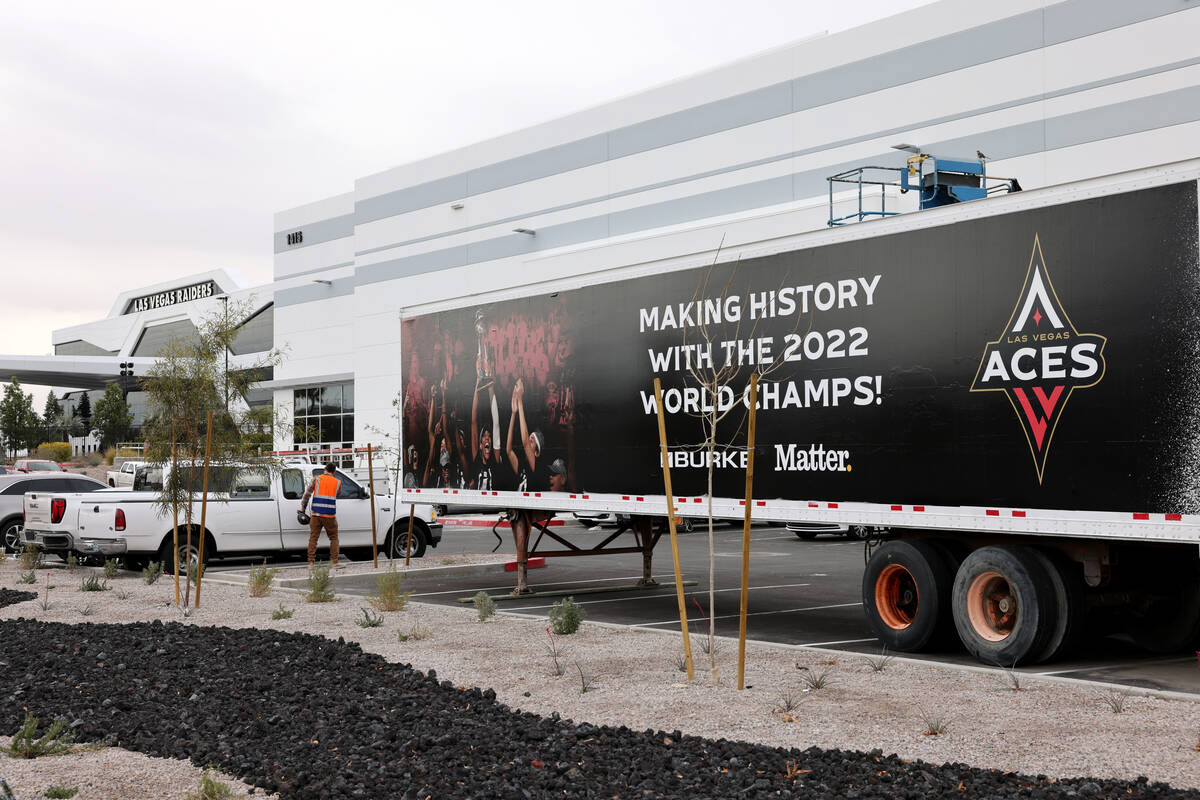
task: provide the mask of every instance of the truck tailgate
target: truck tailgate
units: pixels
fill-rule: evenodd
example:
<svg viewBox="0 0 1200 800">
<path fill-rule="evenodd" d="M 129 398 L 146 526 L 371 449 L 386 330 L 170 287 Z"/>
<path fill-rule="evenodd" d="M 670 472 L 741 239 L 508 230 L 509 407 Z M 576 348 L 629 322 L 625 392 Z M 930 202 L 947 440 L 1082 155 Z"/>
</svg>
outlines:
<svg viewBox="0 0 1200 800">
<path fill-rule="evenodd" d="M 114 534 L 114 522 L 117 506 L 111 503 L 99 504 L 92 502 L 83 501 L 79 507 L 78 518 L 77 538 L 110 535 Z"/>
<path fill-rule="evenodd" d="M 29 492 L 24 495 L 24 510 L 25 526 L 43 529 L 47 529 L 51 524 L 51 515 L 50 500 L 53 493 L 43 492 Z"/>
</svg>

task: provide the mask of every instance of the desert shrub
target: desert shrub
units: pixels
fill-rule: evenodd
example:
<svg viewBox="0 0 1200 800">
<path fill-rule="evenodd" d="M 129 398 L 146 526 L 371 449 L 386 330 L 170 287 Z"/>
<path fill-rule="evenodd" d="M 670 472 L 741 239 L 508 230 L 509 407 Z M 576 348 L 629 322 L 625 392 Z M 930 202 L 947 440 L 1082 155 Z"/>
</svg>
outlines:
<svg viewBox="0 0 1200 800">
<path fill-rule="evenodd" d="M 382 615 L 373 614 L 369 609 L 361 606 L 362 618 L 355 621 L 358 626 L 364 628 L 373 628 L 382 626 L 384 620 Z"/>
<path fill-rule="evenodd" d="M 569 635 L 577 632 L 585 614 L 584 609 L 575 603 L 572 597 L 567 597 L 553 605 L 549 613 L 549 618 L 553 632 L 557 635 Z"/>
<path fill-rule="evenodd" d="M 428 628 L 424 628 L 419 622 L 414 624 L 410 630 L 406 633 L 402 631 L 398 633 L 398 641 L 403 642 L 411 640 L 417 641 L 428 638 L 433 634 Z"/>
<path fill-rule="evenodd" d="M 147 585 L 153 585 L 163 574 L 162 564 L 159 562 L 150 562 L 142 570 L 144 580 Z"/>
<path fill-rule="evenodd" d="M 57 462 L 65 462 L 70 460 L 72 456 L 72 446 L 67 442 L 44 442 L 38 446 L 36 453 L 36 458 L 50 460 Z"/>
<path fill-rule="evenodd" d="M 294 612 L 292 610 L 285 608 L 281 602 L 278 608 L 272 612 L 272 619 L 274 620 L 287 619 L 292 617 Z"/>
<path fill-rule="evenodd" d="M 1103 694 L 1102 698 L 1106 706 L 1111 710 L 1113 714 L 1119 714 L 1123 712 L 1125 707 L 1126 702 L 1131 695 L 1127 690 L 1111 689 Z"/>
<path fill-rule="evenodd" d="M 235 797 L 233 790 L 228 784 L 217 779 L 211 771 L 206 771 L 202 776 L 199 787 L 186 795 L 187 800 L 224 800 Z"/>
<path fill-rule="evenodd" d="M 76 787 L 67 787 L 61 781 L 47 788 L 44 792 L 43 797 L 53 800 L 66 800 L 75 796 L 80 790 Z"/>
<path fill-rule="evenodd" d="M 599 678 L 599 674 L 589 670 L 585 670 L 581 664 L 577 662 L 576 665 L 580 681 L 580 688 L 579 693 L 584 694 L 592 690 Z"/>
<path fill-rule="evenodd" d="M 481 591 L 474 596 L 472 601 L 477 611 L 478 620 L 482 622 L 494 616 L 496 609 L 495 603 L 486 591 Z"/>
<path fill-rule="evenodd" d="M 942 735 L 946 730 L 950 721 L 948 716 L 942 712 L 935 710 L 929 710 L 921 709 L 919 713 L 923 727 L 922 736 L 935 736 Z"/>
<path fill-rule="evenodd" d="M 61 718 L 55 720 L 42 736 L 38 737 L 37 732 L 39 719 L 27 712 L 21 728 L 13 735 L 9 748 L 9 754 L 15 758 L 32 759 L 40 756 L 61 754 L 69 751 L 74 742 L 72 735 L 66 728 L 66 720 Z"/>
<path fill-rule="evenodd" d="M 98 466 L 103 462 L 103 457 L 98 453 L 93 452 L 91 453 L 87 453 L 82 456 L 84 462 L 93 467 Z"/>
<path fill-rule="evenodd" d="M 885 646 L 878 656 L 868 656 L 865 660 L 868 667 L 872 672 L 880 673 L 885 671 L 891 664 L 894 659 L 892 655 L 888 654 Z"/>
<path fill-rule="evenodd" d="M 263 564 L 250 570 L 248 586 L 250 597 L 264 597 L 268 595 L 274 580 L 278 573 L 279 569 L 267 567 L 265 558 Z"/>
<path fill-rule="evenodd" d="M 82 581 L 80 591 L 87 592 L 100 592 L 110 590 L 107 581 L 102 581 L 98 575 L 94 572 Z"/>
<path fill-rule="evenodd" d="M 37 581 L 36 575 L 32 570 L 27 572 L 22 572 L 18 580 L 18 583 L 25 584 L 35 584 Z"/>
<path fill-rule="evenodd" d="M 802 670 L 801 679 L 809 691 L 815 691 L 828 687 L 832 682 L 832 675 L 829 669 L 812 670 L 805 667 L 799 667 Z"/>
<path fill-rule="evenodd" d="M 402 592 L 402 574 L 393 568 L 379 575 L 376 580 L 377 588 L 376 594 L 368 597 L 369 602 L 377 609 L 383 611 L 401 611 L 405 606 L 411 592 Z"/>
<path fill-rule="evenodd" d="M 103 451 L 103 463 L 112 465 L 117 454 L 117 448 L 113 447 L 110 447 Z"/>
<path fill-rule="evenodd" d="M 36 544 L 31 542 L 26 544 L 19 557 L 20 568 L 27 571 L 35 569 L 42 564 L 43 554 Z"/>
<path fill-rule="evenodd" d="M 115 578 L 119 570 L 118 562 L 114 559 L 106 559 L 103 566 L 103 574 L 106 579 L 111 579 Z"/>
<path fill-rule="evenodd" d="M 333 586 L 333 580 L 329 563 L 316 565 L 310 572 L 308 578 L 309 591 L 303 595 L 309 603 L 331 602 L 337 598 Z"/>
<path fill-rule="evenodd" d="M 73 551 L 67 554 L 66 569 L 70 572 L 76 571 L 79 565 L 79 561 L 75 553 Z"/>
</svg>

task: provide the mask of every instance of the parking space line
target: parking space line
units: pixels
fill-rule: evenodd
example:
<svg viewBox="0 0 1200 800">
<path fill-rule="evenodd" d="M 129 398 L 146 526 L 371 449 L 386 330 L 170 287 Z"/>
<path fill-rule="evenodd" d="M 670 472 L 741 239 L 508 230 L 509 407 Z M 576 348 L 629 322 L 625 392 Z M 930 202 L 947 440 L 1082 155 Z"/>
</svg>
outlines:
<svg viewBox="0 0 1200 800">
<path fill-rule="evenodd" d="M 804 643 L 799 646 L 812 647 L 826 647 L 845 644 L 878 641 L 877 637 L 869 637 L 871 638 L 844 640 L 836 641 L 820 642 Z"/>
<path fill-rule="evenodd" d="M 801 612 L 833 609 L 838 608 L 861 606 L 861 601 L 857 602 L 817 606 L 754 612 L 748 612 L 748 616 L 752 616 Z M 630 627 L 650 627 L 664 625 L 679 624 L 679 618 L 651 623 L 640 623 Z M 717 615 L 715 619 L 725 619 L 738 618 L 740 614 Z M 698 618 L 708 620 L 707 616 Z"/>
<path fill-rule="evenodd" d="M 593 605 L 601 603 L 626 602 L 632 600 L 648 599 L 675 596 L 674 590 L 650 594 L 637 594 L 627 597 L 598 600 L 581 600 L 575 602 L 580 605 Z M 806 587 L 812 585 L 808 583 L 799 583 L 756 587 L 752 585 L 749 590 Z M 508 611 L 546 609 L 554 606 L 550 605 L 520 606 L 505 606 Z M 705 596 L 709 593 L 707 589 L 684 592 L 684 596 Z M 740 587 L 733 588 L 717 589 L 714 593 L 731 592 L 740 592 Z M 671 585 L 663 585 L 667 589 L 671 589 Z"/>
<path fill-rule="evenodd" d="M 597 579 L 561 581 L 570 585 L 588 583 L 600 583 L 612 581 L 634 581 L 642 579 L 640 574 L 635 576 L 627 576 Z M 453 594 L 460 595 L 469 589 L 460 588 L 456 589 L 432 592 L 414 593 L 410 596 L 414 598 L 425 597 L 431 597 L 440 595 Z M 489 592 L 507 589 L 511 590 L 514 584 L 509 583 L 503 586 L 483 587 L 475 590 Z M 673 586 L 674 575 L 664 575 L 651 576 L 657 579 L 669 580 Z M 555 585 L 554 581 L 544 585 Z"/>
</svg>

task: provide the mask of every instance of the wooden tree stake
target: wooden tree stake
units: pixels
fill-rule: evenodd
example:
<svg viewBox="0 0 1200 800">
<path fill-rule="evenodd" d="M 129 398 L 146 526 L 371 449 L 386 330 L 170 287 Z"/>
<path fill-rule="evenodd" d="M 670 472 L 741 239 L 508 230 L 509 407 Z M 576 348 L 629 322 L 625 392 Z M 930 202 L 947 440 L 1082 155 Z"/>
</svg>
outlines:
<svg viewBox="0 0 1200 800">
<path fill-rule="evenodd" d="M 178 530 L 178 500 L 174 497 L 174 493 L 172 490 L 173 530 L 173 567 L 175 598 L 176 605 L 180 605 L 180 591 L 178 545 L 179 541 Z M 172 443 L 170 482 L 174 483 L 177 479 L 177 461 L 176 444 Z"/>
<path fill-rule="evenodd" d="M 406 554 L 405 565 L 409 566 L 411 562 L 412 541 L 415 511 L 415 505 L 410 503 L 410 512 L 408 526 L 408 535 L 406 541 Z"/>
<path fill-rule="evenodd" d="M 753 488 L 758 374 L 752 373 L 750 382 L 745 503 L 742 551 L 742 562 L 739 621 L 738 668 L 738 690 L 744 690 L 745 666 L 745 654 L 748 608 L 748 577 L 751 539 L 750 534 L 753 499 Z"/>
<path fill-rule="evenodd" d="M 210 466 L 213 419 L 213 412 L 210 408 L 208 412 L 207 422 L 206 441 L 202 485 L 201 532 L 199 545 L 198 568 L 196 579 L 196 586 L 195 607 L 199 608 L 204 568 L 204 557 L 208 484 Z"/>
<path fill-rule="evenodd" d="M 694 670 L 682 581 L 682 577 L 676 527 L 676 520 L 669 465 L 669 457 L 665 426 L 665 418 L 663 412 L 661 382 L 659 378 L 655 378 L 654 383 L 660 443 L 660 455 L 663 473 L 667 507 L 667 515 L 673 562 L 676 592 L 688 680 L 694 679 Z"/>
<path fill-rule="evenodd" d="M 368 442 L 367 448 L 371 512 L 372 550 L 373 556 L 373 567 L 378 570 L 378 555 L 375 498 L 375 493 L 373 479 L 373 454 L 372 445 Z"/>
</svg>

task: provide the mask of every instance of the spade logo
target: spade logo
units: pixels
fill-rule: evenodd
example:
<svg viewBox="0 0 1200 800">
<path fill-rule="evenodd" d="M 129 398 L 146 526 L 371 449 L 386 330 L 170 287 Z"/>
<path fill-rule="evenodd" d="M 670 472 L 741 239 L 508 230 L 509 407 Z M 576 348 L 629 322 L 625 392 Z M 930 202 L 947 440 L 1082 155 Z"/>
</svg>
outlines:
<svg viewBox="0 0 1200 800">
<path fill-rule="evenodd" d="M 1103 335 L 1077 331 L 1055 290 L 1042 254 L 1039 239 L 1035 235 L 1029 267 L 1011 316 L 997 339 L 987 343 L 971 388 L 971 392 L 1002 391 L 1008 397 L 1028 442 L 1040 485 L 1054 432 L 1069 398 L 1075 390 L 1094 386 L 1102 380 L 1105 370 L 1103 351 L 1107 340 Z"/>
</svg>

